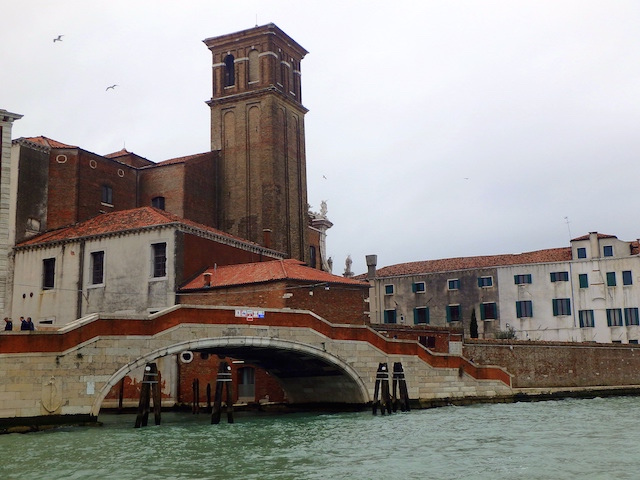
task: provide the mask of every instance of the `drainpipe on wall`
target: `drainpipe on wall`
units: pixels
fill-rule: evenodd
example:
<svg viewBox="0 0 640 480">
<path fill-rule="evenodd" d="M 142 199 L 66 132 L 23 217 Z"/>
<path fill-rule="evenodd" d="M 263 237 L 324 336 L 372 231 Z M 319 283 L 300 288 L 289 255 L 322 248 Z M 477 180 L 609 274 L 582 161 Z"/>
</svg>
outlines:
<svg viewBox="0 0 640 480">
<path fill-rule="evenodd" d="M 271 236 L 272 230 L 270 229 L 263 229 L 263 246 L 266 248 L 271 248 Z"/>
<path fill-rule="evenodd" d="M 79 270 L 77 292 L 77 296 L 76 319 L 83 317 L 82 316 L 83 287 L 84 264 L 85 250 L 85 240 L 81 240 L 80 243 L 78 259 L 79 263 Z"/>
</svg>

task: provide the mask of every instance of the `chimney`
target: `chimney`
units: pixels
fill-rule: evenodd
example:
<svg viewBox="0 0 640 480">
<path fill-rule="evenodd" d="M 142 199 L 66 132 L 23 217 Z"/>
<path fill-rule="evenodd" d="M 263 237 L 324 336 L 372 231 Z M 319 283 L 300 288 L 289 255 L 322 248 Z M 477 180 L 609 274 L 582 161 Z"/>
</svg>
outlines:
<svg viewBox="0 0 640 480">
<path fill-rule="evenodd" d="M 203 274 L 204 280 L 204 287 L 210 287 L 211 285 L 211 280 L 212 274 L 208 272 L 206 272 Z"/>
<path fill-rule="evenodd" d="M 600 248 L 598 238 L 598 233 L 596 232 L 589 232 L 589 237 L 591 254 L 591 258 L 600 258 Z"/>
<path fill-rule="evenodd" d="M 372 281 L 375 277 L 376 273 L 377 259 L 377 255 L 367 255 L 366 258 L 366 262 L 368 270 L 367 275 L 367 279 Z"/>
<path fill-rule="evenodd" d="M 270 229 L 263 229 L 263 246 L 266 248 L 271 248 L 271 236 L 272 230 Z"/>
</svg>

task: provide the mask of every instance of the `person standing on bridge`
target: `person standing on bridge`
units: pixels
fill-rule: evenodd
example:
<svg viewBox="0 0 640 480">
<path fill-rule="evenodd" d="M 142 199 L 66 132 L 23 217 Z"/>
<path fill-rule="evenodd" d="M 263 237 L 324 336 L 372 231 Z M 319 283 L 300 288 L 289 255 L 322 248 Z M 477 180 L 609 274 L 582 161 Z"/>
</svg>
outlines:
<svg viewBox="0 0 640 480">
<path fill-rule="evenodd" d="M 32 331 L 35 330 L 35 327 L 33 322 L 31 318 L 32 317 L 27 317 L 27 329 Z"/>
<path fill-rule="evenodd" d="M 13 324 L 11 319 L 7 317 L 4 318 L 5 324 L 4 330 L 7 331 L 12 331 L 13 327 Z"/>
<path fill-rule="evenodd" d="M 22 331 L 24 331 L 29 330 L 29 326 L 25 317 L 21 316 L 20 319 L 21 324 L 20 329 Z"/>
</svg>

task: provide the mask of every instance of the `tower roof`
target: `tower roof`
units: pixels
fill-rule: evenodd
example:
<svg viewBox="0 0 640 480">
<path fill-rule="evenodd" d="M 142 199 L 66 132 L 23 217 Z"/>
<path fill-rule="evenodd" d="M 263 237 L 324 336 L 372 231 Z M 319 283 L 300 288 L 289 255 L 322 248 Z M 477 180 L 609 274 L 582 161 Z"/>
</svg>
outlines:
<svg viewBox="0 0 640 480">
<path fill-rule="evenodd" d="M 297 52 L 301 59 L 309 52 L 273 23 L 268 24 L 251 28 L 233 33 L 207 38 L 202 41 L 211 49 L 223 50 L 236 44 L 240 41 L 245 41 L 254 37 L 257 38 L 267 35 L 273 35 L 285 41 L 287 45 Z"/>
</svg>

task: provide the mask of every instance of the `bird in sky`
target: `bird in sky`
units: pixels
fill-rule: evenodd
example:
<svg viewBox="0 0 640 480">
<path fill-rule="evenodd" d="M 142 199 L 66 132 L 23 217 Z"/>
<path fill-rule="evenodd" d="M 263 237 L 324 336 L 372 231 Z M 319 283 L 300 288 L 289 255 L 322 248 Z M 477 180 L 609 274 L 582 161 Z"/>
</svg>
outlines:
<svg viewBox="0 0 640 480">
<path fill-rule="evenodd" d="M 65 35 L 58 35 L 57 37 L 53 39 L 53 41 L 54 43 L 58 41 L 62 41 L 62 37 Z"/>
<path fill-rule="evenodd" d="M 108 86 L 105 91 L 107 91 L 111 89 L 112 90 L 116 89 L 114 88 L 118 86 L 117 84 L 113 84 L 115 85 Z"/>
<path fill-rule="evenodd" d="M 323 177 L 322 175 L 323 179 L 327 179 L 327 178 L 324 174 Z"/>
</svg>

